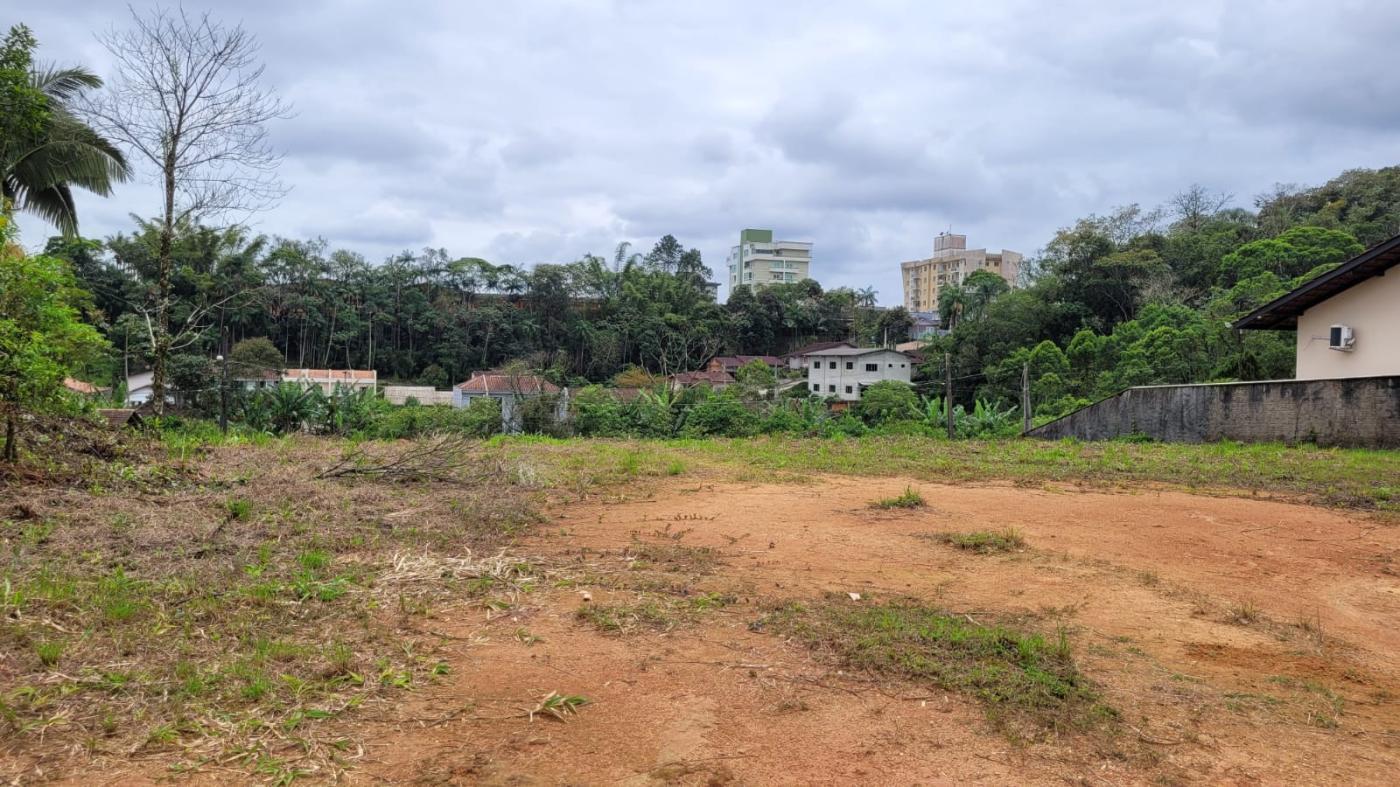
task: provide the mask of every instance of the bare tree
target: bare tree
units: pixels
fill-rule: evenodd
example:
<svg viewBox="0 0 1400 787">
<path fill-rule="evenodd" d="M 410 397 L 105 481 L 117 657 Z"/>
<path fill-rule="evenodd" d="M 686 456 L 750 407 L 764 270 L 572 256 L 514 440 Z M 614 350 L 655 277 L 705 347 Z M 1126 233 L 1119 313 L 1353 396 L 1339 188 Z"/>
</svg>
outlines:
<svg viewBox="0 0 1400 787">
<path fill-rule="evenodd" d="M 157 284 L 150 303 L 143 308 L 152 349 L 152 393 L 157 413 L 164 409 L 167 359 L 181 335 L 199 327 L 188 320 L 173 334 L 170 326 L 173 243 L 178 228 L 222 217 L 246 214 L 273 206 L 285 191 L 274 174 L 281 157 L 270 147 L 265 124 L 288 114 L 288 107 L 261 85 L 264 68 L 257 60 L 258 44 L 240 25 L 229 27 L 205 15 L 158 8 L 144 14 L 132 10 L 133 27 L 99 37 L 117 63 L 116 78 L 84 107 L 90 122 L 153 167 L 164 199 L 156 222 L 159 231 Z"/>
<path fill-rule="evenodd" d="M 1187 190 L 1177 194 L 1169 200 L 1169 204 L 1179 224 L 1188 230 L 1193 232 L 1199 230 L 1207 219 L 1219 213 L 1232 199 L 1232 195 L 1221 192 L 1214 193 L 1207 191 L 1205 187 L 1194 183 Z"/>
</svg>

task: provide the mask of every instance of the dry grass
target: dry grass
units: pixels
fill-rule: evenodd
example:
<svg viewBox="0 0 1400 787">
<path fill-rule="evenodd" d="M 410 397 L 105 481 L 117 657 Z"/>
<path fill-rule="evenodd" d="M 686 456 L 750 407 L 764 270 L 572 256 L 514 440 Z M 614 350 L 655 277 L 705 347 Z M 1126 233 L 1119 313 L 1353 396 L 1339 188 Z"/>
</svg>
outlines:
<svg viewBox="0 0 1400 787">
<path fill-rule="evenodd" d="M 352 762 L 359 747 L 321 732 L 324 722 L 440 675 L 434 640 L 413 634 L 413 621 L 436 605 L 464 601 L 503 608 L 532 586 L 534 570 L 500 551 L 537 520 L 538 489 L 511 463 L 467 462 L 473 469 L 409 484 L 315 478 L 341 443 L 296 438 L 253 446 L 225 447 L 180 459 L 154 458 L 142 465 L 107 464 L 85 483 L 4 486 L 0 533 L 6 551 L 0 570 L 0 724 L 7 740 L 0 775 L 23 780 L 35 765 L 54 777 L 65 766 L 152 756 L 181 771 L 216 765 L 253 772 L 275 781 L 311 774 L 327 779 Z M 379 444 L 371 450 L 386 455 L 404 448 Z"/>
</svg>

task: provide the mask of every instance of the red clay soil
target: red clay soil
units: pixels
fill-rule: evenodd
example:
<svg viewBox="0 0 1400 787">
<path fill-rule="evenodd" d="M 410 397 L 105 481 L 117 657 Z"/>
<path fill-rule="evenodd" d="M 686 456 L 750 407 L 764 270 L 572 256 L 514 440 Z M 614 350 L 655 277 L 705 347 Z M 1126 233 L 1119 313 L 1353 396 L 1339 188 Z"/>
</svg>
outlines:
<svg viewBox="0 0 1400 787">
<path fill-rule="evenodd" d="M 546 556 L 562 573 L 623 564 L 622 550 L 639 540 L 714 547 L 723 563 L 696 581 L 696 588 L 735 593 L 739 602 L 669 631 L 606 635 L 575 618 L 579 606 L 633 600 L 635 592 L 591 586 L 548 587 L 525 596 L 524 606 L 488 620 L 481 609 L 440 610 L 420 626 L 447 637 L 451 674 L 399 709 L 351 723 L 368 746 L 347 778 L 353 783 L 618 784 L 966 784 L 1394 784 L 1400 762 L 1400 526 L 1366 516 L 1295 504 L 1157 491 L 1133 495 L 1003 486 L 913 485 L 930 503 L 923 509 L 879 511 L 867 503 L 903 492 L 904 480 L 827 477 L 808 485 L 713 485 L 679 481 L 631 501 L 569 505 L 521 553 Z M 778 635 L 749 628 L 774 601 L 814 600 L 829 592 L 875 598 L 910 595 L 981 621 L 1014 619 L 1039 630 L 1067 628 L 1079 666 L 1121 716 L 1112 736 L 1074 735 L 1017 743 L 991 727 L 975 700 L 924 685 L 843 673 Z M 1025 537 L 1026 549 L 985 556 L 956 549 L 920 534 L 1011 528 Z M 568 723 L 524 713 L 554 691 L 591 700 Z"/>
</svg>

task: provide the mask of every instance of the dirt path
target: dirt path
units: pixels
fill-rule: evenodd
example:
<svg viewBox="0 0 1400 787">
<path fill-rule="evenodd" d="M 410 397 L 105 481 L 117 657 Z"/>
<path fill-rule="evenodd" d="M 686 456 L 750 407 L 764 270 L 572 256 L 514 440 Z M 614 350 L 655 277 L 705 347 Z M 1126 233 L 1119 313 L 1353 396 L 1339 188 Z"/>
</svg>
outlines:
<svg viewBox="0 0 1400 787">
<path fill-rule="evenodd" d="M 809 485 L 715 485 L 677 482 L 638 501 L 567 506 L 526 549 L 585 576 L 599 565 L 619 565 L 622 551 L 643 542 L 712 547 L 723 563 L 694 577 L 694 589 L 735 594 L 739 602 L 666 632 L 608 636 L 575 619 L 578 607 L 636 599 L 637 592 L 603 582 L 536 591 L 511 613 L 488 620 L 480 611 L 429 618 L 423 628 L 452 636 L 452 674 L 398 715 L 370 724 L 372 741 L 354 782 L 545 784 L 903 783 L 1132 784 L 1389 783 L 1400 762 L 1400 528 L 1359 516 L 1294 504 L 1160 492 L 1133 495 L 995 486 L 912 484 L 930 503 L 924 510 L 872 511 L 867 502 L 901 493 L 905 481 L 829 477 Z M 749 627 L 774 600 L 810 600 L 830 593 L 917 597 L 980 619 L 1015 616 L 1047 631 L 1065 625 L 1081 667 L 1121 715 L 1121 745 L 1068 737 L 1018 745 L 989 728 L 976 702 L 925 686 L 842 674 L 813 660 L 803 648 Z M 1029 548 L 1008 555 L 978 555 L 933 542 L 920 533 L 1010 528 L 1020 530 Z M 524 718 L 521 711 L 551 691 L 587 696 L 592 702 L 570 723 Z"/>
</svg>

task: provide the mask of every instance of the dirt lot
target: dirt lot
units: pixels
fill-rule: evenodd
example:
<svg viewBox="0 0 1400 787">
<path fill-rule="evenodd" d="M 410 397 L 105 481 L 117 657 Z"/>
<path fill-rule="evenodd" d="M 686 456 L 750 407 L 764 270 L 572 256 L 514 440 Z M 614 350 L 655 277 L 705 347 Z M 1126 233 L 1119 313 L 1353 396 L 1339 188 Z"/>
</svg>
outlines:
<svg viewBox="0 0 1400 787">
<path fill-rule="evenodd" d="M 580 568 L 635 563 L 638 543 L 712 547 L 720 564 L 695 574 L 695 588 L 735 594 L 740 602 L 668 631 L 605 634 L 577 621 L 578 608 L 630 600 L 636 590 L 558 587 L 499 618 L 443 616 L 426 625 L 453 638 L 453 677 L 370 730 L 366 760 L 351 781 L 534 783 L 1213 783 L 1389 783 L 1400 767 L 1400 576 L 1400 527 L 1304 505 L 1160 492 L 1131 495 L 1002 486 L 913 485 L 930 503 L 918 510 L 877 511 L 867 503 L 905 490 L 904 481 L 826 477 L 805 485 L 714 485 L 677 482 L 630 501 L 573 505 L 555 511 L 549 528 L 525 548 Z M 1122 718 L 1113 737 L 1063 735 L 1019 743 L 990 728 L 976 702 L 922 685 L 844 673 L 813 659 L 806 649 L 749 626 L 774 599 L 810 599 L 832 592 L 872 598 L 913 595 L 978 619 L 1013 617 L 1045 628 L 1066 625 L 1080 666 Z M 919 536 L 928 532 L 998 529 L 1018 528 L 1027 548 L 996 556 L 967 552 Z M 569 723 L 516 716 L 523 699 L 553 692 L 586 696 L 591 701 Z"/>
<path fill-rule="evenodd" d="M 945 485 L 912 479 L 790 473 L 786 483 L 748 483 L 746 468 L 652 456 L 632 447 L 513 444 L 467 463 L 468 479 L 400 480 L 322 477 L 345 446 L 304 439 L 222 448 L 175 462 L 117 468 L 104 484 L 13 487 L 3 515 L 11 557 L 0 665 L 0 774 L 19 783 L 292 782 L 519 784 L 987 783 L 996 784 L 1389 784 L 1400 762 L 1400 524 L 1394 515 L 1137 484 L 1138 493 L 1041 481 Z M 953 636 L 1010 630 L 1008 660 L 1029 647 L 1090 687 L 1074 723 L 1023 723 L 975 672 L 927 679 L 940 660 L 906 641 L 884 642 L 886 663 L 851 658 L 882 633 L 862 630 L 835 644 L 783 621 L 829 612 L 887 622 L 901 604 L 939 611 Z M 992 533 L 1002 550 L 960 549 L 947 534 Z M 878 508 L 871 503 L 903 497 L 925 505 Z"/>
</svg>

